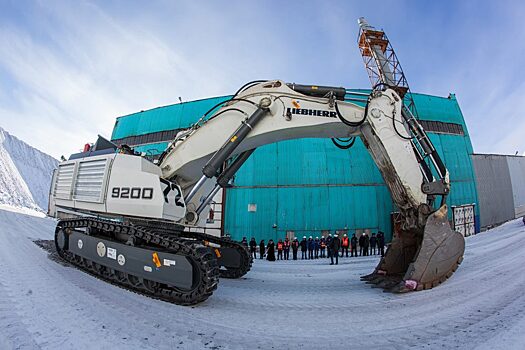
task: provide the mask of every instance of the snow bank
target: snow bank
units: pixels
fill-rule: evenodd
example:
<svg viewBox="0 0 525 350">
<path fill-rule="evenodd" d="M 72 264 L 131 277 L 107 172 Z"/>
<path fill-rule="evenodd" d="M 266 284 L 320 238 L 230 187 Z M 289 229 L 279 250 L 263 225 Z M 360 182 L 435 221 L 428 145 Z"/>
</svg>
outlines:
<svg viewBox="0 0 525 350">
<path fill-rule="evenodd" d="M 46 210 L 48 203 L 48 196 L 52 173 L 57 166 L 58 161 L 52 157 L 30 146 L 26 143 L 11 135 L 0 127 L 0 204 L 4 204 L 19 208 L 27 208 L 31 210 Z"/>
</svg>

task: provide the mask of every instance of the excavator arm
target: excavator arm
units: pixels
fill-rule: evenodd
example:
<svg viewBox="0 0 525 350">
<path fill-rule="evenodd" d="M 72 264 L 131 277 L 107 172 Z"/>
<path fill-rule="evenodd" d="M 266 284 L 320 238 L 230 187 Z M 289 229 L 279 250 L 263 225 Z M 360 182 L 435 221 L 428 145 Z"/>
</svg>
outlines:
<svg viewBox="0 0 525 350">
<path fill-rule="evenodd" d="M 464 241 L 461 235 L 451 230 L 448 221 L 446 204 L 442 203 L 438 209 L 434 209 L 435 194 L 445 196 L 449 193 L 448 172 L 444 166 L 440 169 L 445 175 L 441 182 L 425 174 L 429 167 L 420 157 L 414 144 L 414 133 L 405 121 L 403 100 L 393 89 L 375 90 L 365 98 L 366 107 L 361 107 L 354 103 L 345 101 L 342 88 L 295 85 L 276 80 L 256 84 L 240 92 L 216 111 L 211 118 L 201 121 L 179 135 L 171 144 L 162 156 L 159 164 L 163 177 L 179 184 L 183 190 L 187 211 L 184 219 L 187 224 L 195 224 L 208 203 L 220 187 L 225 187 L 234 174 L 255 149 L 266 144 L 297 138 L 331 138 L 361 137 L 382 175 L 402 218 L 401 229 L 373 274 L 365 277 L 371 282 L 396 291 L 429 288 L 440 283 L 453 272 L 461 261 L 464 250 Z M 433 147 L 416 118 L 410 120 L 413 130 L 424 136 L 428 147 Z M 323 91 L 325 97 L 319 97 L 319 90 Z M 303 172 L 309 169 L 296 169 Z"/>
</svg>

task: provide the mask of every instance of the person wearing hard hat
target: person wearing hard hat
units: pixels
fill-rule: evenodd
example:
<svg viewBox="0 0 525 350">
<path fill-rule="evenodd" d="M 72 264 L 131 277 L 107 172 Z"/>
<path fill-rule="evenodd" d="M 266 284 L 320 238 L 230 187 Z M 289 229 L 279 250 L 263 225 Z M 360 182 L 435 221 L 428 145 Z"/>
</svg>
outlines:
<svg viewBox="0 0 525 350">
<path fill-rule="evenodd" d="M 303 236 L 303 238 L 301 242 L 300 243 L 301 250 L 302 256 L 302 260 L 307 259 L 307 248 L 308 244 L 306 238 L 306 236 Z"/>
<path fill-rule="evenodd" d="M 342 258 L 345 254 L 346 251 L 346 257 L 348 257 L 349 246 L 350 244 L 349 239 L 347 236 L 347 234 L 344 234 L 342 239 L 341 240 L 341 245 L 342 249 L 341 252 L 341 256 Z"/>
<path fill-rule="evenodd" d="M 308 243 L 308 259 L 313 259 L 314 257 L 313 253 L 314 249 L 314 241 L 312 236 L 309 236 Z"/>
</svg>

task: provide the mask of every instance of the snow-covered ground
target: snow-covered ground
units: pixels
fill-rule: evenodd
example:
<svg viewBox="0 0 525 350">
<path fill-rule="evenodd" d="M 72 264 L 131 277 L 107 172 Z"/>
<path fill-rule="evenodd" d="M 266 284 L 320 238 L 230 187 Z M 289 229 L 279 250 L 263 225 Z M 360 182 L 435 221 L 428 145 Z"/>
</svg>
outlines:
<svg viewBox="0 0 525 350">
<path fill-rule="evenodd" d="M 327 260 L 275 262 L 257 260 L 245 279 L 221 281 L 218 289 L 210 299 L 196 307 L 183 307 L 151 299 L 105 283 L 87 274 L 49 259 L 48 253 L 32 242 L 37 239 L 52 239 L 55 224 L 54 220 L 0 210 L 0 349 L 72 349 L 136 349 L 211 348 L 258 349 L 341 348 L 402 349 L 406 348 L 471 349 L 525 349 L 525 275 L 522 270 L 525 263 L 525 229 L 521 220 L 515 220 L 492 230 L 467 239 L 465 260 L 456 273 L 444 284 L 432 290 L 402 295 L 384 293 L 359 281 L 360 275 L 370 272 L 377 262 L 378 257 L 343 258 L 338 266 L 329 266 Z"/>
</svg>

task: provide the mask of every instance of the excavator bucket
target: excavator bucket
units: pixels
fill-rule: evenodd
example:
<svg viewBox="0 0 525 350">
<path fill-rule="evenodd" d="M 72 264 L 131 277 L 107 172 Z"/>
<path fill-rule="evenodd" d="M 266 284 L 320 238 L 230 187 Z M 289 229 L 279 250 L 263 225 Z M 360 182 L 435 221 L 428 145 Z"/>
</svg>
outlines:
<svg viewBox="0 0 525 350">
<path fill-rule="evenodd" d="M 373 273 L 361 278 L 371 283 L 388 291 L 399 293 L 433 288 L 443 282 L 452 275 L 462 261 L 465 247 L 464 237 L 459 233 L 452 230 L 448 221 L 447 206 L 443 206 L 429 216 L 423 230 L 404 231 L 394 238 L 390 246 Z"/>
</svg>

